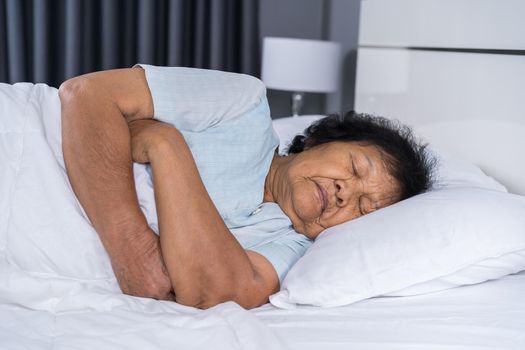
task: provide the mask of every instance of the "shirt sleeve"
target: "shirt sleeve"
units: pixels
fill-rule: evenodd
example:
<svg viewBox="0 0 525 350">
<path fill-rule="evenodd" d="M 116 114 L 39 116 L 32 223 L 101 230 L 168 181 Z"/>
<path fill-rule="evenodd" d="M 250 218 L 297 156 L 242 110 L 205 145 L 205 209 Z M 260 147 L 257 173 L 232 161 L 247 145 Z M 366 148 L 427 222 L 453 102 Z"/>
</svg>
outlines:
<svg viewBox="0 0 525 350">
<path fill-rule="evenodd" d="M 258 79 L 250 75 L 211 70 L 180 67 L 161 67 L 142 64 L 138 64 L 134 66 L 144 68 L 147 82 L 153 99 L 154 113 L 154 118 L 172 125 L 181 130 L 197 132 L 202 131 L 219 123 L 239 117 L 257 106 L 266 94 L 265 85 Z"/>
<path fill-rule="evenodd" d="M 281 286 L 282 285 L 284 278 L 293 265 L 303 256 L 306 251 L 312 244 L 312 240 L 303 235 L 293 232 L 282 237 L 274 241 L 258 246 L 250 248 L 249 250 L 254 251 L 262 255 L 267 259 L 268 259 L 275 269 L 278 275 Z"/>
</svg>

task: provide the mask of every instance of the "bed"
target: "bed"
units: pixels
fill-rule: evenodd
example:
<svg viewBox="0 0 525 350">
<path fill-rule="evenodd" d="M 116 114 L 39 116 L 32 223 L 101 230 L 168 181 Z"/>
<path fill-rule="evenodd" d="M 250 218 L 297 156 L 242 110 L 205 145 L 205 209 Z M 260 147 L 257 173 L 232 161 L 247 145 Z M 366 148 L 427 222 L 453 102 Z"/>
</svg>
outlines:
<svg viewBox="0 0 525 350">
<path fill-rule="evenodd" d="M 45 166 L 46 160 L 56 156 L 50 149 L 58 150 L 59 144 L 53 117 L 59 107 L 55 90 L 42 85 L 20 84 L 13 95 L 13 89 L 0 85 L 3 113 L 7 112 L 9 101 L 18 101 L 19 110 L 9 109 L 10 113 L 23 115 L 18 124 L 1 124 L 2 150 L 12 147 L 13 153 L 2 153 L 2 192 L 1 205 L 0 266 L 0 349 L 162 349 L 168 347 L 185 349 L 426 349 L 522 349 L 525 345 L 525 300 L 522 296 L 525 285 L 525 272 L 509 275 L 493 281 L 414 296 L 380 296 L 342 306 L 326 308 L 302 306 L 291 309 L 281 309 L 270 304 L 248 311 L 231 302 L 203 311 L 172 303 L 121 295 L 102 246 L 89 226 L 80 207 L 68 191 L 52 191 L 56 187 L 64 188 L 63 164 L 53 168 Z M 285 140 L 285 132 L 294 133 L 294 129 L 321 116 L 310 116 L 302 119 L 292 118 L 275 122 L 275 127 Z M 43 147 L 43 138 L 57 141 L 52 147 Z M 11 209 L 17 206 L 25 206 L 30 209 L 20 213 Z M 24 172 L 33 165 L 38 166 L 39 172 Z M 147 196 L 138 195 L 146 209 Z M 59 229 L 52 222 L 62 217 Z M 25 254 L 17 256 L 16 249 L 23 249 Z M 145 175 L 145 169 L 137 168 L 137 173 Z M 35 185 L 40 190 L 35 198 Z M 35 151 L 25 153 L 25 148 Z M 35 104 L 39 98 L 43 103 Z"/>
</svg>

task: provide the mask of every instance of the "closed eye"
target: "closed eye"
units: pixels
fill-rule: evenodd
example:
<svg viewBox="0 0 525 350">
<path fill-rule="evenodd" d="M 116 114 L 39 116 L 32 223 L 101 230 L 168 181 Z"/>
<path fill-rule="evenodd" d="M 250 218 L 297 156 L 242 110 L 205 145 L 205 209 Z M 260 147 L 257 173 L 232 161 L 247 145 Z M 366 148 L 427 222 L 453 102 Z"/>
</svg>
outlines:
<svg viewBox="0 0 525 350">
<path fill-rule="evenodd" d="M 358 203 L 358 204 L 360 215 L 365 215 L 364 213 L 363 206 L 361 198 L 359 198 Z"/>
<path fill-rule="evenodd" d="M 352 158 L 352 166 L 353 172 L 355 176 L 359 177 L 359 173 L 358 175 L 354 160 Z"/>
</svg>

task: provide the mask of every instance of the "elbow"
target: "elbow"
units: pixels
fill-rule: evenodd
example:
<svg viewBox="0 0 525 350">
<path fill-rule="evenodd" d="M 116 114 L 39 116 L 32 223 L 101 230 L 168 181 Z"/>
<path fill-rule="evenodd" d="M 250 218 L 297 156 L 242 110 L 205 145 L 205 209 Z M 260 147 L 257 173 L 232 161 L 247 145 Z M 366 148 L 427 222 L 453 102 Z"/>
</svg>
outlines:
<svg viewBox="0 0 525 350">
<path fill-rule="evenodd" d="M 245 309 L 252 309 L 260 306 L 268 302 L 269 295 L 254 294 L 248 293 L 220 293 L 222 294 L 193 296 L 190 298 L 179 297 L 177 294 L 176 302 L 183 305 L 203 309 L 208 309 L 223 303 L 231 301 L 236 303 Z"/>
<path fill-rule="evenodd" d="M 222 296 L 216 295 L 198 295 L 194 294 L 187 297 L 176 294 L 176 302 L 182 305 L 193 307 L 204 310 L 218 305 L 225 302 L 229 301 L 233 301 L 233 296 L 229 296 L 223 295 Z"/>
<path fill-rule="evenodd" d="M 265 304 L 269 301 L 269 298 L 270 294 L 266 295 L 267 294 L 258 294 L 256 295 L 240 295 L 234 298 L 233 301 L 234 301 L 242 307 L 248 310 L 251 309 L 261 306 Z"/>
<path fill-rule="evenodd" d="M 193 307 L 205 310 L 226 302 L 231 301 L 235 301 L 234 295 L 230 294 L 223 293 L 220 295 L 215 293 L 211 294 L 207 293 L 207 295 L 193 293 L 187 296 L 179 294 L 176 294 L 176 302 L 182 305 Z"/>
<path fill-rule="evenodd" d="M 83 94 L 87 91 L 88 87 L 88 80 L 82 76 L 78 76 L 80 77 L 75 77 L 65 81 L 60 86 L 58 90 L 58 94 L 61 102 L 63 105 L 71 101 L 75 98 Z"/>
</svg>

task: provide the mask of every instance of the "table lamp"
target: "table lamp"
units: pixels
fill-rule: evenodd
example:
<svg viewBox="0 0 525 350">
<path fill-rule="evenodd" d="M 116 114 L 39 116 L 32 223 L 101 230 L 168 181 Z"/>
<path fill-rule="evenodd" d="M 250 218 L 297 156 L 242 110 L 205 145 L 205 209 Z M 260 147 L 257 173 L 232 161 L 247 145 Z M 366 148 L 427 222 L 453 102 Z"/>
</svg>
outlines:
<svg viewBox="0 0 525 350">
<path fill-rule="evenodd" d="M 262 80 L 268 88 L 293 92 L 292 97 L 292 115 L 297 117 L 300 113 L 305 92 L 325 93 L 337 91 L 338 86 L 341 61 L 341 48 L 339 43 L 326 41 L 288 38 L 266 37 L 263 43 L 262 76 Z"/>
</svg>

